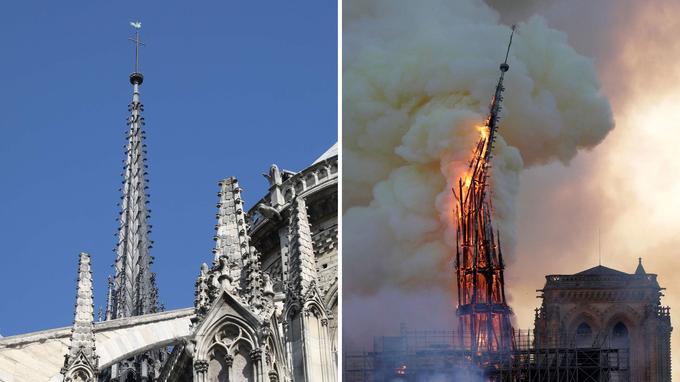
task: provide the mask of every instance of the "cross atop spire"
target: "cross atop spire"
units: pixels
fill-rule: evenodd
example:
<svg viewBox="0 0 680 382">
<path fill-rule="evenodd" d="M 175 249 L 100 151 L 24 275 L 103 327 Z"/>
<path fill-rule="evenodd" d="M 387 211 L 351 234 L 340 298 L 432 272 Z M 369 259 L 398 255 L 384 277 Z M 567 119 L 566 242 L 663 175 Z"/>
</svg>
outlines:
<svg viewBox="0 0 680 382">
<path fill-rule="evenodd" d="M 135 34 L 134 38 L 131 37 L 127 39 L 134 43 L 135 47 L 135 59 L 134 72 L 130 76 L 130 80 L 132 84 L 141 84 L 143 80 L 143 76 L 139 70 L 139 53 L 140 47 L 145 45 L 141 40 L 140 34 L 141 26 L 141 21 L 130 22 L 130 24 L 135 30 Z"/>
<path fill-rule="evenodd" d="M 500 68 L 502 72 L 505 72 L 509 70 L 509 66 L 507 63 L 509 55 L 509 53 L 512 42 L 513 37 L 516 29 L 516 25 L 513 25 L 512 28 L 511 34 L 506 52 L 505 61 L 501 64 Z M 141 23 L 140 26 L 141 28 Z"/>
</svg>

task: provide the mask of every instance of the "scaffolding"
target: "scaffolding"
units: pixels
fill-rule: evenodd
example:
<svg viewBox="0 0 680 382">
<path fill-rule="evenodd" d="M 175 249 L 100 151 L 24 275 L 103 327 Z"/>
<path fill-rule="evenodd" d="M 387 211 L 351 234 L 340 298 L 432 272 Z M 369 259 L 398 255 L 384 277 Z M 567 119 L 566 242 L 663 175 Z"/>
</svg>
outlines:
<svg viewBox="0 0 680 382">
<path fill-rule="evenodd" d="M 400 336 L 375 337 L 372 351 L 344 353 L 343 382 L 428 382 L 432 381 L 509 382 L 591 382 L 621 382 L 629 380 L 628 367 L 628 349 L 611 348 L 604 343 L 593 343 L 591 347 L 576 347 L 573 341 L 566 346 L 546 346 L 536 347 L 532 331 L 517 331 L 513 334 L 515 347 L 511 352 L 473 353 L 461 342 L 459 333 L 454 331 L 410 330 L 403 328 Z"/>
</svg>

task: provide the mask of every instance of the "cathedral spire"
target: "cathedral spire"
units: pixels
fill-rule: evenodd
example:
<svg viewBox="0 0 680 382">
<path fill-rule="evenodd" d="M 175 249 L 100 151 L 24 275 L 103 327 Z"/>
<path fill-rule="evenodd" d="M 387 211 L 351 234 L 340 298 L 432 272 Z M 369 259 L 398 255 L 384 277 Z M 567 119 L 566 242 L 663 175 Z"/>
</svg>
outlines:
<svg viewBox="0 0 680 382">
<path fill-rule="evenodd" d="M 129 76 L 132 87 L 132 100 L 128 109 L 130 113 L 127 122 L 129 128 L 126 135 L 127 143 L 125 152 L 126 156 L 123 175 L 123 181 L 118 234 L 118 241 L 116 247 L 115 275 L 112 296 L 111 318 L 119 318 L 152 313 L 158 310 L 156 298 L 157 294 L 154 277 L 150 268 L 152 261 L 150 250 L 152 242 L 149 238 L 150 228 L 148 221 L 150 211 L 147 207 L 148 199 L 146 180 L 145 135 L 143 128 L 145 124 L 142 114 L 144 108 L 140 99 L 140 87 L 143 81 L 143 76 L 139 71 L 139 49 L 142 44 L 139 33 L 141 22 L 130 23 L 135 29 L 135 38 L 131 39 L 135 44 L 135 71 Z"/>
<path fill-rule="evenodd" d="M 98 357 L 95 350 L 94 323 L 94 309 L 92 287 L 91 265 L 89 255 L 85 253 L 80 253 L 79 260 L 75 313 L 69 348 L 68 353 L 65 357 L 64 366 L 61 371 L 66 381 L 77 381 L 96 382 L 98 373 Z"/>
<path fill-rule="evenodd" d="M 466 176 L 459 180 L 457 200 L 456 275 L 458 287 L 458 313 L 460 342 L 469 350 L 477 354 L 488 354 L 492 352 L 506 352 L 514 348 L 510 318 L 512 312 L 506 301 L 504 285 L 504 267 L 500 245 L 500 240 L 494 240 L 494 232 L 492 222 L 492 208 L 489 189 L 489 181 L 493 145 L 496 135 L 504 88 L 503 84 L 504 74 L 510 69 L 507 60 L 515 29 L 513 26 L 504 62 L 500 66 L 500 75 L 484 126 L 480 126 L 481 136 L 476 146 Z"/>
</svg>

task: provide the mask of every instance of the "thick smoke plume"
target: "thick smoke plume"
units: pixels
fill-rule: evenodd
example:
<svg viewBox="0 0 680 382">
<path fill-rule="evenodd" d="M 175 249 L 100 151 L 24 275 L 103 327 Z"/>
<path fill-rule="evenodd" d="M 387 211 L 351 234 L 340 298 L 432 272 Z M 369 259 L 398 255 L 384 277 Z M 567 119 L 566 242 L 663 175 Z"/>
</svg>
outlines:
<svg viewBox="0 0 680 382">
<path fill-rule="evenodd" d="M 343 126 L 344 190 L 343 250 L 344 256 L 345 318 L 352 317 L 367 296 L 393 294 L 385 291 L 445 290 L 453 296 L 452 279 L 455 242 L 451 187 L 463 173 L 479 134 L 477 127 L 483 123 L 498 77 L 511 29 L 501 24 L 499 14 L 480 0 L 376 1 L 353 0 L 344 2 Z M 494 150 L 492 178 L 495 227 L 500 230 L 504 253 L 511 266 L 515 241 L 516 199 L 521 171 L 529 166 L 557 161 L 568 163 L 580 150 L 595 147 L 613 127 L 609 103 L 601 93 L 593 62 L 572 50 L 563 33 L 548 27 L 541 17 L 533 17 L 519 26 L 510 54 L 499 139 Z M 355 322 L 348 320 L 350 330 Z"/>
</svg>

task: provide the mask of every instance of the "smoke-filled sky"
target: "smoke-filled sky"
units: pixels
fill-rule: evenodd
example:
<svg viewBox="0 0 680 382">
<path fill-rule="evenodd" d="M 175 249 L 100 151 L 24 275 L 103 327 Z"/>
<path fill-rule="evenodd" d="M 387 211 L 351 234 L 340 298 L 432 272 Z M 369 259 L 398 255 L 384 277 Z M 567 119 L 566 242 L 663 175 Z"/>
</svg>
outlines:
<svg viewBox="0 0 680 382">
<path fill-rule="evenodd" d="M 459 162 L 469 156 L 475 136 L 474 121 L 486 112 L 510 30 L 506 25 L 518 22 L 521 28 L 511 51 L 504 113 L 494 163 L 494 201 L 497 212 L 495 223 L 501 232 L 510 261 L 505 276 L 519 328 L 531 327 L 534 308 L 540 304 L 535 291 L 543 286 L 545 274 L 574 273 L 596 265 L 600 254 L 604 265 L 632 273 L 640 256 L 648 272 L 659 274 L 659 282 L 668 289 L 661 303 L 680 308 L 680 289 L 673 286 L 673 272 L 680 264 L 675 255 L 680 216 L 680 163 L 673 155 L 680 144 L 680 124 L 674 112 L 678 90 L 680 45 L 677 41 L 680 5 L 668 0 L 644 2 L 612 0 L 596 1 L 505 2 L 488 0 L 494 10 L 480 0 L 411 2 L 345 1 L 343 82 L 344 122 L 344 321 L 346 350 L 371 344 L 360 340 L 376 334 L 397 334 L 400 321 L 418 327 L 447 328 L 454 323 L 455 298 L 450 287 L 453 264 L 445 257 L 451 246 L 449 212 L 446 174 L 460 170 Z M 674 331 L 673 346 L 678 346 L 678 331 Z M 678 314 L 673 314 L 673 323 L 678 327 Z"/>
</svg>

